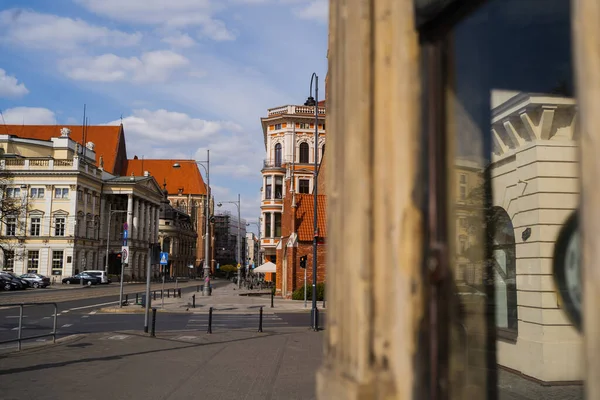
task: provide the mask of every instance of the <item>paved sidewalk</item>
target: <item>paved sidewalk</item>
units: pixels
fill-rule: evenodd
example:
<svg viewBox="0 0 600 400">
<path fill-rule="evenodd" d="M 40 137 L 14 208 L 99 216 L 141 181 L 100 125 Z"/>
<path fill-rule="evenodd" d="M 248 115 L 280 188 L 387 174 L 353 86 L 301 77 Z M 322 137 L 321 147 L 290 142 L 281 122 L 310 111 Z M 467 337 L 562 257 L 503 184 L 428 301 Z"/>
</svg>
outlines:
<svg viewBox="0 0 600 400">
<path fill-rule="evenodd" d="M 274 297 L 274 307 L 270 308 L 271 302 L 270 290 L 253 289 L 253 290 L 237 289 L 237 285 L 228 283 L 223 286 L 213 288 L 211 296 L 203 296 L 201 292 L 190 292 L 183 294 L 181 298 L 165 297 L 160 300 L 160 294 L 158 298 L 152 301 L 151 306 L 163 312 L 206 313 L 211 306 L 214 312 L 225 313 L 257 312 L 261 305 L 264 313 L 289 312 L 310 312 L 311 302 L 306 302 L 308 307 L 304 308 L 304 301 L 297 301 Z M 132 304 L 122 308 L 115 307 L 103 308 L 100 312 L 143 312 L 143 308 L 139 305 Z M 195 308 L 192 307 L 193 301 L 191 296 L 195 295 Z M 322 302 L 318 302 L 318 308 L 322 310 Z M 135 304 L 135 299 L 130 297 L 129 301 Z"/>
<path fill-rule="evenodd" d="M 258 333 L 254 330 L 234 330 L 211 335 L 196 331 L 158 333 L 156 339 L 136 332 L 117 332 L 80 336 L 53 346 L 46 346 L 0 357 L 0 378 L 1 396 L 3 400 L 30 399 L 84 399 L 88 400 L 123 399 L 178 399 L 235 399 L 260 400 L 315 399 L 315 373 L 322 359 L 322 333 L 316 333 L 303 328 L 290 328 L 268 333 Z"/>
</svg>

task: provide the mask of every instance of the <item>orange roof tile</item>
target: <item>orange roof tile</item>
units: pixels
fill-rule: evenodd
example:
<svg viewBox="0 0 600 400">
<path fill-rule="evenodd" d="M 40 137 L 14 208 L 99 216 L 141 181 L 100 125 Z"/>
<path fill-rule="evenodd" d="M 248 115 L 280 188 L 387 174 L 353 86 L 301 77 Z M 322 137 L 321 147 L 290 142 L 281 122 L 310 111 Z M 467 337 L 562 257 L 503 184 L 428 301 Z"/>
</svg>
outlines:
<svg viewBox="0 0 600 400">
<path fill-rule="evenodd" d="M 118 164 L 118 156 L 120 148 L 123 152 L 123 158 L 126 158 L 126 152 L 125 143 L 122 126 L 87 126 L 85 141 L 95 143 L 96 164 L 99 165 L 100 157 L 103 156 L 104 168 L 108 173 L 119 174 L 122 166 Z M 4 125 L 0 131 L 3 135 L 6 131 L 7 133 L 18 137 L 42 140 L 49 140 L 53 137 L 60 137 L 60 131 L 64 126 L 71 130 L 71 139 L 79 143 L 83 142 L 82 126 L 64 125 Z"/>
<path fill-rule="evenodd" d="M 297 207 L 296 212 L 296 219 L 298 238 L 299 241 L 312 241 L 314 234 L 313 220 L 314 198 L 312 194 L 296 194 L 296 203 Z M 317 224 L 319 231 L 319 236 L 324 238 L 327 236 L 326 227 L 326 195 L 317 195 L 317 220 L 318 218 Z"/>
<path fill-rule="evenodd" d="M 155 159 L 139 159 L 136 158 L 127 160 L 126 175 L 143 176 L 144 171 L 148 171 L 156 180 L 161 187 L 165 181 L 167 185 L 167 190 L 170 195 L 175 195 L 179 193 L 179 188 L 184 191 L 180 194 L 202 195 L 206 195 L 206 185 L 202 177 L 198 166 L 194 160 Z M 180 164 L 179 168 L 172 167 L 175 163 Z"/>
</svg>

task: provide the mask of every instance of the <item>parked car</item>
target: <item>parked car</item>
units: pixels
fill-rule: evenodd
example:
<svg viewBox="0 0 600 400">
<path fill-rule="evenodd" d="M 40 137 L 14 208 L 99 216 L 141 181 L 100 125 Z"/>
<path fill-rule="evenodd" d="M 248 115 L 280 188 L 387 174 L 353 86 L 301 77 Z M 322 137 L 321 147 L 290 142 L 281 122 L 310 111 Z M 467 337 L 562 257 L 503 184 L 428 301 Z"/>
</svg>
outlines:
<svg viewBox="0 0 600 400">
<path fill-rule="evenodd" d="M 50 285 L 50 278 L 44 276 L 39 274 L 34 273 L 30 273 L 28 274 L 24 274 L 19 277 L 29 282 L 31 287 L 38 288 L 44 288 Z"/>
<path fill-rule="evenodd" d="M 15 274 L 11 272 L 4 271 L 0 271 L 0 276 L 4 277 L 4 278 L 16 283 L 18 289 L 25 289 L 29 287 L 29 282 L 26 281 L 20 278 Z"/>
<path fill-rule="evenodd" d="M 88 286 L 100 284 L 101 283 L 101 279 L 97 277 L 90 275 L 86 273 L 81 273 L 73 276 L 62 279 L 62 284 L 80 284 L 83 279 L 83 284 Z"/>
<path fill-rule="evenodd" d="M 108 274 L 104 271 L 100 270 L 88 270 L 84 272 L 90 275 L 95 276 L 101 279 L 101 283 L 104 284 L 108 284 L 112 281 L 108 278 Z"/>
<path fill-rule="evenodd" d="M 7 291 L 14 290 L 23 289 L 22 284 L 21 284 L 15 280 L 5 275 L 0 275 L 0 286 L 3 290 Z"/>
</svg>

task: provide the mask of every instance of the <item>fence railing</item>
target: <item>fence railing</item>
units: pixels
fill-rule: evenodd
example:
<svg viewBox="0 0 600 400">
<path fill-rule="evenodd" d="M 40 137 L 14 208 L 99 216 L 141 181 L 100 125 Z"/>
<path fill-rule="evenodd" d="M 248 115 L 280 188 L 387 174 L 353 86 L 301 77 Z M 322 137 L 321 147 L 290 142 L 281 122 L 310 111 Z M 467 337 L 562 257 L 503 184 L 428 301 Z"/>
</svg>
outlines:
<svg viewBox="0 0 600 400">
<path fill-rule="evenodd" d="M 20 351 L 22 348 L 22 341 L 36 339 L 51 336 L 53 337 L 53 343 L 56 343 L 57 326 L 57 322 L 58 310 L 57 303 L 53 302 L 43 302 L 41 303 L 16 303 L 2 304 L 2 307 L 19 307 L 18 336 L 18 338 L 1 341 L 0 344 L 12 343 L 17 342 L 17 349 Z M 36 335 L 23 338 L 22 336 L 23 322 L 23 312 L 25 306 L 44 306 L 47 305 L 54 305 L 53 328 L 52 332 L 45 334 Z"/>
</svg>

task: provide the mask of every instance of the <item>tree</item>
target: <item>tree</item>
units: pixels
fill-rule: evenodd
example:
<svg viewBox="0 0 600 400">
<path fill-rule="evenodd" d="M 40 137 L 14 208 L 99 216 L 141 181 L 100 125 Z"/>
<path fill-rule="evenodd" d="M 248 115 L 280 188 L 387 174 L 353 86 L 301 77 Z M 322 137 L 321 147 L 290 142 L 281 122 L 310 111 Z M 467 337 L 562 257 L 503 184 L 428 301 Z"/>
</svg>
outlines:
<svg viewBox="0 0 600 400">
<path fill-rule="evenodd" d="M 24 238 L 26 230 L 25 224 L 28 208 L 27 195 L 28 197 L 27 188 L 15 187 L 13 174 L 6 169 L 6 164 L 4 161 L 0 166 L 0 249 L 2 250 L 3 258 L 2 268 L 8 267 L 6 264 L 8 260 L 20 260 L 25 257 L 24 248 Z"/>
</svg>

